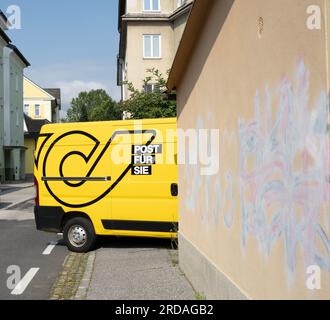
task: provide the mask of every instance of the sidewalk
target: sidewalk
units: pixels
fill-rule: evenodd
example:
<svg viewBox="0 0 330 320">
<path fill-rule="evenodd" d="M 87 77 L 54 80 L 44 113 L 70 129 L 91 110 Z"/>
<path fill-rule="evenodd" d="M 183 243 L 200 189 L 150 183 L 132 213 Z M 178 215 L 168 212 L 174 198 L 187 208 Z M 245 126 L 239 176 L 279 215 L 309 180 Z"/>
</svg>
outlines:
<svg viewBox="0 0 330 320">
<path fill-rule="evenodd" d="M 13 184 L 4 184 L 0 185 L 0 209 L 5 210 L 11 209 L 23 202 L 25 202 L 34 198 L 34 195 L 35 191 L 33 185 L 33 183 L 29 182 L 23 182 L 25 183 Z"/>
<path fill-rule="evenodd" d="M 18 182 L 12 182 L 1 184 L 0 182 L 0 189 L 4 188 L 23 188 L 30 187 L 34 185 L 34 182 L 32 181 L 20 181 Z"/>
<path fill-rule="evenodd" d="M 177 251 L 170 248 L 169 241 L 150 239 L 128 239 L 121 238 L 117 239 L 109 239 L 106 247 L 99 249 L 96 253 L 96 258 L 94 263 L 94 267 L 87 295 L 87 300 L 196 300 L 196 294 L 190 284 L 180 270 L 178 264 Z"/>
</svg>

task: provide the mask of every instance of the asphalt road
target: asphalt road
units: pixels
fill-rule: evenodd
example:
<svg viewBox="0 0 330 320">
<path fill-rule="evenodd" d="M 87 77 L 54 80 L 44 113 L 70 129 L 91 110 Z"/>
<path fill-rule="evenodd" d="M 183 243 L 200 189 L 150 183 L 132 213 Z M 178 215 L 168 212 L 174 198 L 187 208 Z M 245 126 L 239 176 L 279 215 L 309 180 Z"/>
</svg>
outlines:
<svg viewBox="0 0 330 320">
<path fill-rule="evenodd" d="M 33 202 L 23 204 L 14 211 L 0 211 L 0 300 L 44 300 L 48 299 L 53 284 L 62 268 L 62 265 L 68 252 L 67 248 L 62 244 L 57 235 L 38 232 L 35 227 L 35 223 L 33 219 Z M 20 270 L 21 276 L 16 278 L 14 275 L 19 275 L 18 270 Z"/>
</svg>

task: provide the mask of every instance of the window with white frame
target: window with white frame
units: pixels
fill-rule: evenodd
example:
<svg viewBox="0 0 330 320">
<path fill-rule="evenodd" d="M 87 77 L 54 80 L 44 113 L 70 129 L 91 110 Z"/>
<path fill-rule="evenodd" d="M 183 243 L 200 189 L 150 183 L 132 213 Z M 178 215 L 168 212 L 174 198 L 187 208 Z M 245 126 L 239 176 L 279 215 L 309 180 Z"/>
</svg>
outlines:
<svg viewBox="0 0 330 320">
<path fill-rule="evenodd" d="M 151 84 L 149 83 L 145 85 L 144 88 L 145 93 L 150 93 L 159 92 L 160 90 L 159 85 L 157 84 Z"/>
<path fill-rule="evenodd" d="M 143 45 L 144 51 L 143 55 L 145 59 L 157 59 L 161 58 L 161 35 L 143 35 Z"/>
<path fill-rule="evenodd" d="M 143 11 L 160 11 L 160 0 L 143 0 Z"/>
<path fill-rule="evenodd" d="M 35 117 L 40 117 L 40 105 L 36 104 L 35 107 Z"/>
<path fill-rule="evenodd" d="M 24 104 L 24 113 L 27 115 L 29 115 L 29 104 Z"/>
</svg>

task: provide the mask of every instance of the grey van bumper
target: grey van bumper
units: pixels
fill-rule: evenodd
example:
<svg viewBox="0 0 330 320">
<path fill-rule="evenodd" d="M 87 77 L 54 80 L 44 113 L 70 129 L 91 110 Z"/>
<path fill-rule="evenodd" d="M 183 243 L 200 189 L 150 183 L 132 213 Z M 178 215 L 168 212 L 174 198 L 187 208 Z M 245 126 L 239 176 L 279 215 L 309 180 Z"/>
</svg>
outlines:
<svg viewBox="0 0 330 320">
<path fill-rule="evenodd" d="M 61 207 L 54 207 L 36 206 L 34 210 L 35 215 L 35 219 L 37 230 L 43 231 L 47 232 L 58 233 L 62 231 L 62 223 L 63 217 L 65 213 Z"/>
</svg>

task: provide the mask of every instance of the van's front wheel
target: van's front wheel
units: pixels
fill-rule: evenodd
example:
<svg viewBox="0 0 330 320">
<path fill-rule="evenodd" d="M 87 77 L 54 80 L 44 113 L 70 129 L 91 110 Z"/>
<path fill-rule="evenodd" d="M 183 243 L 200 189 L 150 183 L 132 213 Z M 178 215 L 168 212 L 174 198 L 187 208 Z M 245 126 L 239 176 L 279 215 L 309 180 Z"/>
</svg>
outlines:
<svg viewBox="0 0 330 320">
<path fill-rule="evenodd" d="M 88 219 L 79 217 L 75 218 L 69 220 L 66 224 L 63 231 L 63 237 L 65 242 L 67 246 L 70 251 L 80 253 L 84 253 L 88 252 L 93 249 L 96 241 L 96 237 L 93 225 Z"/>
</svg>

